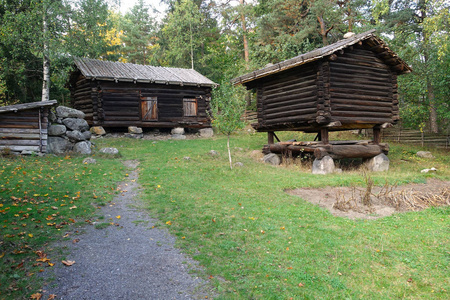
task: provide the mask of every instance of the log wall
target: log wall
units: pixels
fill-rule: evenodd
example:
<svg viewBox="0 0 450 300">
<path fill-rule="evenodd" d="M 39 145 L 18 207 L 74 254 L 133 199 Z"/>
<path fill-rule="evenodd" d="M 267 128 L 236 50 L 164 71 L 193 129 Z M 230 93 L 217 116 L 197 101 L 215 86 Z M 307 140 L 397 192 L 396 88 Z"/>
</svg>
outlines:
<svg viewBox="0 0 450 300">
<path fill-rule="evenodd" d="M 121 82 L 117 83 L 110 81 L 90 81 L 83 79 L 81 75 L 71 92 L 72 96 L 72 103 L 73 107 L 86 113 L 86 119 L 90 125 L 99 125 L 107 127 L 125 127 L 129 126 L 148 127 L 210 127 L 210 120 L 207 112 L 210 108 L 211 89 L 191 86 L 179 86 Z M 141 101 L 149 97 L 157 97 L 158 120 L 142 120 Z M 187 117 L 183 116 L 183 98 L 196 98 L 198 111 L 196 116 L 191 116 Z"/>
<path fill-rule="evenodd" d="M 354 48 L 336 56 L 336 60 L 324 63 L 329 65 L 329 92 L 331 111 L 331 116 L 335 121 L 339 121 L 343 124 L 362 124 L 366 123 L 371 125 L 387 123 L 392 123 L 398 119 L 397 79 L 388 66 L 370 50 L 360 49 Z"/>
<path fill-rule="evenodd" d="M 45 153 L 47 150 L 47 139 L 48 117 L 49 107 L 39 107 L 31 109 L 22 110 L 15 112 L 0 113 L 0 150 L 7 148 L 12 151 L 19 152 L 26 150 L 27 151 L 41 152 Z"/>
<path fill-rule="evenodd" d="M 316 84 L 317 79 L 315 65 L 311 64 L 308 67 L 294 69 L 284 73 L 283 76 L 275 76 L 271 79 L 264 82 L 257 88 L 257 97 L 258 121 L 261 127 L 270 126 L 276 124 L 289 122 L 298 123 L 306 122 L 316 117 L 317 113 L 318 90 Z"/>
</svg>

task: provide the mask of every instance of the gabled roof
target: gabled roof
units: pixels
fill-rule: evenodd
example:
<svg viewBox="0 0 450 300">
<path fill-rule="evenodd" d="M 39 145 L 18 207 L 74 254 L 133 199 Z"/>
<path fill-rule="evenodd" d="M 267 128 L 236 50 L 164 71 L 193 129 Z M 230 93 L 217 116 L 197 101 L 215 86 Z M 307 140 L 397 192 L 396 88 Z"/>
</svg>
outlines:
<svg viewBox="0 0 450 300">
<path fill-rule="evenodd" d="M 374 35 L 375 29 L 359 34 L 357 34 L 347 39 L 343 39 L 330 45 L 320 48 L 314 50 L 287 60 L 268 66 L 264 68 L 233 79 L 231 81 L 234 85 L 249 82 L 264 77 L 314 61 L 333 54 L 338 51 L 364 41 L 368 43 L 375 53 L 383 53 L 385 58 L 386 56 L 389 61 L 389 65 L 396 69 L 397 74 L 401 74 L 410 73 L 412 70 L 407 64 L 392 51 L 389 48 L 386 43 L 376 36 Z"/>
<path fill-rule="evenodd" d="M 0 108 L 0 113 L 13 112 L 21 111 L 24 110 L 37 108 L 41 107 L 52 106 L 56 104 L 58 102 L 55 100 L 52 100 L 48 101 L 43 101 L 28 103 L 18 104 L 1 107 Z"/>
<path fill-rule="evenodd" d="M 216 86 L 218 85 L 193 69 L 158 67 L 146 65 L 141 65 L 129 63 L 112 62 L 86 58 L 75 58 L 75 65 L 87 79 L 114 81 L 151 83 L 177 85 L 202 86 L 209 87 Z"/>
</svg>

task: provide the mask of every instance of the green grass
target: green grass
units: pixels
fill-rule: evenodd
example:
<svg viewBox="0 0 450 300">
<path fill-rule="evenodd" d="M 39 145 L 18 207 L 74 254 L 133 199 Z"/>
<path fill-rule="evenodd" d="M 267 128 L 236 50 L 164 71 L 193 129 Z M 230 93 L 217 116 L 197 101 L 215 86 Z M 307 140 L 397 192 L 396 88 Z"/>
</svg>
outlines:
<svg viewBox="0 0 450 300">
<path fill-rule="evenodd" d="M 311 174 L 308 165 L 294 164 L 276 167 L 263 164 L 251 157 L 251 150 L 260 150 L 266 141 L 266 135 L 242 133 L 232 137 L 233 160 L 243 162 L 245 167 L 229 170 L 225 138 L 172 141 L 150 141 L 126 139 L 105 139 L 96 141 L 98 147 L 118 147 L 123 159 L 139 159 L 139 182 L 144 189 L 143 200 L 148 208 L 160 221 L 156 226 L 166 226 L 177 238 L 177 245 L 197 260 L 204 268 L 203 276 L 216 286 L 219 299 L 379 299 L 394 298 L 417 299 L 448 299 L 450 286 L 449 207 L 432 208 L 419 212 L 409 212 L 375 220 L 352 220 L 336 217 L 317 206 L 284 192 L 289 188 L 364 185 L 364 179 L 358 170 L 324 176 Z M 2 227 L 0 256 L 2 254 L 0 296 L 13 299 L 26 298 L 35 291 L 36 275 L 29 275 L 49 266 L 42 265 L 33 267 L 37 256 L 33 251 L 44 249 L 53 238 L 61 238 L 70 228 L 71 218 L 80 223 L 95 216 L 96 206 L 109 202 L 115 191 L 115 182 L 124 178 L 125 173 L 118 159 L 98 158 L 98 165 L 82 165 L 79 157 L 67 159 L 49 156 L 44 158 L 28 158 L 2 159 L 0 173 L 7 180 L 0 183 L 1 197 L 0 220 Z M 372 174 L 375 184 L 425 182 L 429 177 L 450 181 L 450 160 L 448 152 L 432 150 L 437 157 L 431 160 L 417 158 L 413 155 L 421 148 L 391 144 L 389 172 Z M 282 140 L 294 138 L 311 141 L 314 136 L 288 132 L 279 134 Z M 69 223 L 58 229 L 47 225 L 46 217 L 55 214 L 54 223 Z M 436 167 L 439 172 L 423 174 L 420 169 Z M 219 157 L 207 155 L 210 150 L 219 151 Z M 334 138 L 348 139 L 349 135 L 337 134 Z M 14 249 L 26 252 L 14 254 Z M 78 181 L 70 178 L 76 173 Z M 15 202 L 11 196 L 22 199 Z M 24 267 L 17 267 L 24 260 Z M 69 210 L 74 204 L 78 208 Z"/>
<path fill-rule="evenodd" d="M 96 220 L 95 211 L 98 206 L 111 200 L 115 192 L 116 182 L 124 178 L 123 165 L 117 160 L 102 158 L 97 158 L 97 164 L 82 164 L 83 157 L 56 157 L 51 155 L 44 157 L 0 157 L 0 225 L 1 230 L 0 241 L 0 299 L 27 299 L 40 288 L 40 279 L 35 275 L 47 268 L 51 268 L 51 264 L 60 263 L 47 256 L 49 262 L 36 261 L 40 258 L 35 251 L 47 252 L 51 241 L 66 238 L 70 238 L 75 234 L 73 224 L 86 224 Z"/>
<path fill-rule="evenodd" d="M 205 274 L 217 288 L 220 299 L 381 299 L 394 298 L 417 299 L 447 299 L 450 286 L 449 207 L 431 208 L 424 211 L 399 214 L 376 220 L 351 220 L 333 216 L 328 212 L 297 197 L 286 194 L 284 189 L 307 187 L 364 185 L 364 180 L 359 171 L 351 171 L 340 174 L 324 176 L 310 174 L 310 167 L 293 164 L 286 167 L 275 167 L 263 164 L 249 157 L 252 150 L 260 150 L 265 141 L 265 135 L 242 134 L 231 139 L 233 149 L 233 159 L 244 163 L 245 167 L 230 170 L 228 166 L 225 139 L 221 137 L 208 140 L 161 141 L 156 143 L 142 141 L 121 150 L 124 157 L 141 161 L 139 183 L 144 187 L 147 206 L 172 233 L 177 236 L 178 246 L 198 260 L 205 269 Z M 413 153 L 420 149 L 391 144 L 391 168 L 388 173 L 372 173 L 375 183 L 381 185 L 387 181 L 392 184 L 424 182 L 429 178 L 450 180 L 450 172 L 446 169 L 450 164 L 448 153 L 433 150 L 437 158 L 431 161 L 414 157 Z M 440 171 L 433 174 L 421 174 L 420 169 L 435 167 Z M 295 137 L 295 133 L 285 133 L 280 136 L 283 140 Z M 212 148 L 221 154 L 218 158 L 207 154 Z M 106 142 L 112 146 L 122 144 L 120 140 Z M 183 160 L 187 155 L 192 159 Z"/>
</svg>

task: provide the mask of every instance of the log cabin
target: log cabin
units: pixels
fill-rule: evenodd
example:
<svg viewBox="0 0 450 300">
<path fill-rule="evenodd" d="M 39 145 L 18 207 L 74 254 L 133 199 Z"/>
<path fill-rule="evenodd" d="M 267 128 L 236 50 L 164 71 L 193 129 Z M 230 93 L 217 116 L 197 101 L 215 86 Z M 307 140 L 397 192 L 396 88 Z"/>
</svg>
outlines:
<svg viewBox="0 0 450 300">
<path fill-rule="evenodd" d="M 310 150 L 319 159 L 326 154 L 336 158 L 346 157 L 372 157 L 386 151 L 387 146 L 380 146 L 380 129 L 391 126 L 399 120 L 397 76 L 411 72 L 411 68 L 388 47 L 386 43 L 374 34 L 375 29 L 339 41 L 335 43 L 266 67 L 231 80 L 234 85 L 242 84 L 249 90 L 256 91 L 257 111 L 257 123 L 251 124 L 258 132 L 268 132 L 268 143 L 266 151 L 279 152 L 284 150 L 295 151 L 305 151 L 305 146 L 312 146 Z M 355 145 L 349 149 L 343 142 L 335 143 L 329 141 L 328 132 L 355 129 L 369 129 L 373 129 L 374 137 L 370 144 L 360 148 Z M 319 142 L 306 144 L 302 143 L 290 144 L 274 144 L 275 131 L 293 131 L 316 132 Z M 344 146 L 341 152 L 337 149 Z"/>
<path fill-rule="evenodd" d="M 187 128 L 199 128 L 212 127 L 208 112 L 210 108 L 211 90 L 216 84 L 193 69 L 173 68 L 105 61 L 83 58 L 75 58 L 75 70 L 70 75 L 68 86 L 70 90 L 72 107 L 85 113 L 88 124 L 92 126 L 115 127 L 115 128 L 133 126 L 141 127 L 166 128 L 182 127 Z"/>
<path fill-rule="evenodd" d="M 57 100 L 45 101 L 12 105 L 8 106 L 0 107 L 0 150 L 4 151 L 8 149 L 13 152 L 18 152 L 27 151 L 43 153 L 47 153 L 48 129 L 48 118 L 49 112 L 52 106 L 56 105 Z"/>
</svg>

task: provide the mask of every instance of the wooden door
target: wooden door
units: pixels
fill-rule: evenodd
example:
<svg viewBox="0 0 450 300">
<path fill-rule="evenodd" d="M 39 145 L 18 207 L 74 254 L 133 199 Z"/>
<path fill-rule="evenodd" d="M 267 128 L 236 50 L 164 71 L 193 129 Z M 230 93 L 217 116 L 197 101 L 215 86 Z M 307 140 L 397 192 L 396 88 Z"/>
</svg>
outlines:
<svg viewBox="0 0 450 300">
<path fill-rule="evenodd" d="M 157 97 L 141 97 L 141 111 L 142 121 L 156 121 L 159 119 L 158 118 Z"/>
</svg>

